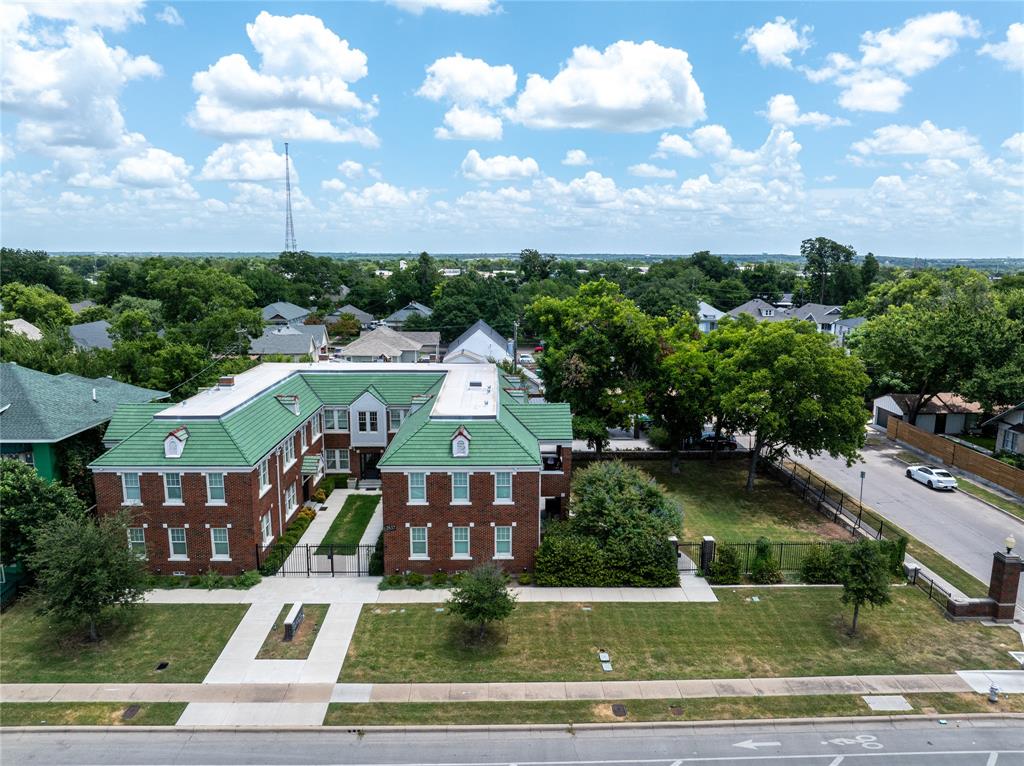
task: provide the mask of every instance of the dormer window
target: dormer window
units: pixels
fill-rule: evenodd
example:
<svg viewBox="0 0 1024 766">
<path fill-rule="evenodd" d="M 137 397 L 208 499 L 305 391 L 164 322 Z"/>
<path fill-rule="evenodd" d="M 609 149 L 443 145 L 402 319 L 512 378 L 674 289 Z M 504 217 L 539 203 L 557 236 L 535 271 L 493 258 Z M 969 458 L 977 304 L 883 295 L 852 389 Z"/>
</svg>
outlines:
<svg viewBox="0 0 1024 766">
<path fill-rule="evenodd" d="M 182 454 L 185 443 L 189 435 L 186 427 L 182 426 L 173 430 L 164 438 L 165 458 L 180 458 Z"/>
<path fill-rule="evenodd" d="M 774 316 L 774 309 L 773 309 L 768 308 L 763 310 L 763 316 L 770 317 L 770 316 Z"/>
<path fill-rule="evenodd" d="M 467 430 L 463 427 L 460 427 L 453 436 L 452 441 L 452 457 L 468 457 L 469 453 L 469 444 L 471 437 Z"/>
<path fill-rule="evenodd" d="M 294 415 L 299 416 L 300 414 L 300 406 L 299 397 L 295 395 L 280 394 L 275 397 L 281 404 L 291 411 Z"/>
</svg>

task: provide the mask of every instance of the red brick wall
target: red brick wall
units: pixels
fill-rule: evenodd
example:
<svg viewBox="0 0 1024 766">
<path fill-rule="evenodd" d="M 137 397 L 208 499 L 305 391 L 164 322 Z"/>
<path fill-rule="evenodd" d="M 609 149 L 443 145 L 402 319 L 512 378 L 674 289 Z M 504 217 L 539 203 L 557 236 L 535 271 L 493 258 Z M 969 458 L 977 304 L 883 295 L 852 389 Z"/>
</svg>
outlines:
<svg viewBox="0 0 1024 766">
<path fill-rule="evenodd" d="M 469 480 L 470 504 L 451 504 L 451 476 L 447 473 L 432 473 L 426 477 L 428 505 L 408 505 L 408 479 L 404 473 L 384 472 L 382 478 L 384 525 L 394 525 L 394 531 L 385 532 L 385 573 L 415 571 L 427 574 L 440 570 L 451 572 L 470 569 L 476 565 L 493 560 L 495 547 L 493 523 L 502 526 L 515 525 L 512 534 L 512 559 L 495 561 L 509 572 L 532 571 L 539 535 L 540 474 L 536 471 L 514 473 L 512 486 L 513 504 L 506 505 L 494 503 L 494 476 L 489 472 L 472 473 Z M 423 526 L 428 524 L 428 561 L 409 559 L 410 534 L 406 525 Z M 470 529 L 470 554 L 473 560 L 452 560 L 452 533 L 449 523 L 455 526 L 475 525 Z"/>
</svg>

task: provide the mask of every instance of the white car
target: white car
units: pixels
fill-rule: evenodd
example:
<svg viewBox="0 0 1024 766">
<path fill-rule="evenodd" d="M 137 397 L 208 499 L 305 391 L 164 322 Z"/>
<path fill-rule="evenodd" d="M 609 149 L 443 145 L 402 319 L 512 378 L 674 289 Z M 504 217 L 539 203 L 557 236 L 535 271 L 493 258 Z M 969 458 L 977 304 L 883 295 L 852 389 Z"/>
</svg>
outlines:
<svg viewBox="0 0 1024 766">
<path fill-rule="evenodd" d="M 530 365 L 534 364 L 534 359 L 532 355 L 528 353 L 521 353 L 518 357 L 519 364 L 524 365 Z"/>
<path fill-rule="evenodd" d="M 914 465 L 907 468 L 906 472 L 906 476 L 928 486 L 930 488 L 948 490 L 952 491 L 958 487 L 957 481 L 949 472 L 944 469 L 925 465 Z"/>
</svg>

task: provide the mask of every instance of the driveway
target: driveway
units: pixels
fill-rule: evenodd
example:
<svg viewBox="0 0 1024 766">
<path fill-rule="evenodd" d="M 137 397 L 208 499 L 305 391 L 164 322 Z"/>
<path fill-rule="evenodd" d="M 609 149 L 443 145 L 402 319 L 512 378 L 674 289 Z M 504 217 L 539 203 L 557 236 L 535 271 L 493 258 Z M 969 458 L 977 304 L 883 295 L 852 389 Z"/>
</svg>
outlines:
<svg viewBox="0 0 1024 766">
<path fill-rule="evenodd" d="M 1003 549 L 1003 541 L 1009 532 L 1024 546 L 1024 524 L 961 492 L 937 492 L 905 477 L 906 464 L 895 458 L 900 446 L 876 434 L 869 434 L 868 443 L 861 453 L 863 461 L 848 468 L 843 460 L 823 455 L 813 458 L 801 457 L 797 460 L 855 497 L 859 494 L 861 469 L 866 472 L 863 498 L 865 503 L 923 542 L 987 584 L 990 578 L 993 552 Z M 1018 615 L 1024 614 L 1024 588 L 1018 594 Z"/>
</svg>

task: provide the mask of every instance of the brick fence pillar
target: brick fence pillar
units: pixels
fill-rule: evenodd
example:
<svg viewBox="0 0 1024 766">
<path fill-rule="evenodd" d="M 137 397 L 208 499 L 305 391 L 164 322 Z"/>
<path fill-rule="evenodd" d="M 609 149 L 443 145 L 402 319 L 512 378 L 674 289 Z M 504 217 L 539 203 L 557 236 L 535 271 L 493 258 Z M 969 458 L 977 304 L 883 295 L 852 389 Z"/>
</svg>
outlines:
<svg viewBox="0 0 1024 766">
<path fill-rule="evenodd" d="M 1024 564 L 1020 556 L 1013 553 L 996 552 L 994 556 L 988 596 L 995 602 L 995 614 L 993 615 L 996 620 L 1009 622 L 1013 621 L 1021 571 Z"/>
<path fill-rule="evenodd" d="M 704 536 L 701 543 L 699 567 L 702 573 L 706 576 L 710 570 L 711 564 L 715 560 L 716 546 L 716 542 L 714 536 Z"/>
</svg>

